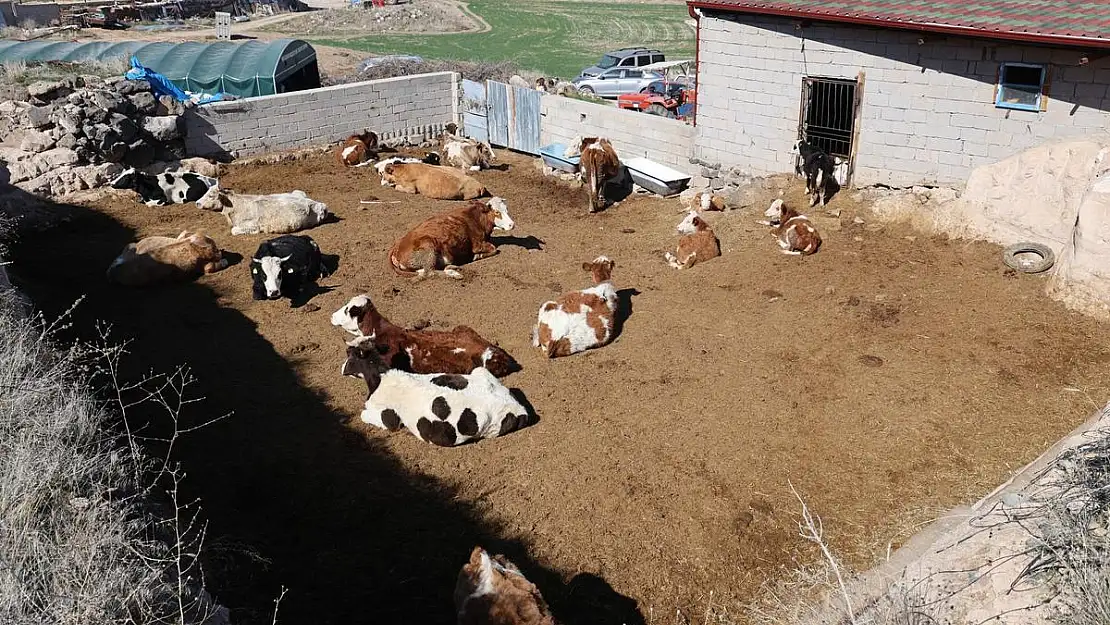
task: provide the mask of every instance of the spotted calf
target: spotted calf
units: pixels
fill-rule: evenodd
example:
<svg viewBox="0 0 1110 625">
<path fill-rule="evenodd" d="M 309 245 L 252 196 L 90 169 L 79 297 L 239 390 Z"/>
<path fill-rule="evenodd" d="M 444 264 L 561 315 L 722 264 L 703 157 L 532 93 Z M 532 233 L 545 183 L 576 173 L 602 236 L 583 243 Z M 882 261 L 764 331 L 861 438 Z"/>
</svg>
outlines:
<svg viewBox="0 0 1110 625">
<path fill-rule="evenodd" d="M 720 246 L 719 241 L 708 225 L 701 217 L 697 211 L 691 210 L 676 229 L 682 236 L 679 240 L 675 253 L 667 252 L 663 255 L 670 266 L 676 269 L 688 269 L 698 263 L 720 256 Z"/>
<path fill-rule="evenodd" d="M 564 294 L 555 300 L 546 302 L 540 308 L 536 324 L 532 332 L 532 343 L 550 358 L 569 355 L 605 345 L 612 339 L 616 311 L 618 300 L 616 291 L 611 281 L 611 273 L 616 263 L 603 255 L 591 262 L 582 264 L 583 270 L 590 272 L 594 283 L 594 287 Z"/>
<path fill-rule="evenodd" d="M 817 252 L 821 245 L 822 239 L 809 218 L 786 206 L 781 199 L 776 199 L 764 213 L 768 220 L 759 222 L 765 225 L 774 226 L 771 233 L 777 237 L 779 246 L 784 254 L 799 255 L 809 255 Z"/>
<path fill-rule="evenodd" d="M 531 424 L 531 414 L 494 375 L 484 368 L 478 368 L 467 374 L 416 374 L 388 368 L 371 339 L 356 344 L 347 346 L 347 359 L 341 370 L 342 375 L 364 379 L 368 387 L 368 397 L 361 415 L 362 422 L 393 432 L 405 428 L 422 440 L 441 447 L 450 447 L 476 440 L 501 436 Z"/>
<path fill-rule="evenodd" d="M 539 589 L 525 577 L 518 567 L 502 555 L 491 555 L 480 547 L 474 547 L 468 562 L 461 569 L 457 579 L 454 597 L 458 625 L 555 625 L 555 621 Z"/>
</svg>

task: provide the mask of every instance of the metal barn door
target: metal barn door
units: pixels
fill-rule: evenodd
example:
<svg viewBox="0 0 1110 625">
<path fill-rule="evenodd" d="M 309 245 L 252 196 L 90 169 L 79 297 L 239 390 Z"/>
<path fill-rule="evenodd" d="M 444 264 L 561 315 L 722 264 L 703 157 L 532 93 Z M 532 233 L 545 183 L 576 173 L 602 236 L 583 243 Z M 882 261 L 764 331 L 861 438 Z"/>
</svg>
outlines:
<svg viewBox="0 0 1110 625">
<path fill-rule="evenodd" d="M 515 87 L 494 81 L 487 81 L 486 88 L 488 112 L 488 132 L 490 144 L 530 154 L 538 154 L 540 145 L 540 110 L 541 94 L 538 90 Z"/>
<path fill-rule="evenodd" d="M 489 142 L 487 97 L 485 83 L 462 79 L 463 101 L 462 105 L 463 115 L 463 132 L 464 136 L 485 142 Z"/>
<path fill-rule="evenodd" d="M 840 186 L 849 186 L 852 173 L 860 96 L 862 91 L 860 81 L 854 80 L 806 77 L 803 81 L 800 106 L 798 138 L 841 160 L 841 164 L 836 167 L 835 176 Z"/>
</svg>

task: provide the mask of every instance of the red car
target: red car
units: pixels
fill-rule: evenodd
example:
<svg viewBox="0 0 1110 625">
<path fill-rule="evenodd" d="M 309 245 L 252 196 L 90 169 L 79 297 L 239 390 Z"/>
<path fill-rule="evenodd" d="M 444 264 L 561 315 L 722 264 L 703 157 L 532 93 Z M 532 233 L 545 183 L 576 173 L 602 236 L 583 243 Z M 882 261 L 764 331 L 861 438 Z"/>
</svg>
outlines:
<svg viewBox="0 0 1110 625">
<path fill-rule="evenodd" d="M 684 119 L 689 115 L 693 107 L 695 91 L 686 81 L 676 81 L 660 80 L 651 83 L 642 89 L 639 93 L 622 95 L 618 97 L 617 104 L 619 108 L 637 110 L 666 117 Z"/>
</svg>

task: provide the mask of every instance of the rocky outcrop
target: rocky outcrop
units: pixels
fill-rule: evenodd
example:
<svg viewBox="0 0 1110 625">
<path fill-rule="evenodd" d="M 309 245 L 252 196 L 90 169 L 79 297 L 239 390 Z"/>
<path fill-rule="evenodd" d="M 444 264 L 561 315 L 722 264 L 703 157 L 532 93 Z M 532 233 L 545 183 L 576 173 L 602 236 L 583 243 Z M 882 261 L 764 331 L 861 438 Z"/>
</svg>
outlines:
<svg viewBox="0 0 1110 625">
<path fill-rule="evenodd" d="M 0 93 L 0 161 L 6 168 L 5 181 L 32 193 L 55 197 L 102 186 L 127 166 L 150 171 L 161 171 L 185 157 L 181 118 L 186 106 L 166 96 L 156 97 L 147 81 L 74 76 L 64 80 L 34 83 L 26 87 L 10 87 Z"/>
</svg>

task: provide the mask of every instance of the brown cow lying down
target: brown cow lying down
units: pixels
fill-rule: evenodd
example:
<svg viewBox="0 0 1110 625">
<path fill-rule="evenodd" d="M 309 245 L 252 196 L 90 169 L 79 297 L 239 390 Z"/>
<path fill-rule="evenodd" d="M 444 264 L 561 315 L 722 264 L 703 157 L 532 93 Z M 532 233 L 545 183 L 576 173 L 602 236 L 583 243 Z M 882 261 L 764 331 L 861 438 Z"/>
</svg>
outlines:
<svg viewBox="0 0 1110 625">
<path fill-rule="evenodd" d="M 778 240 L 782 253 L 792 255 L 809 255 L 817 252 L 822 243 L 821 237 L 807 216 L 799 214 L 796 210 L 785 206 L 781 199 L 776 199 L 765 212 L 765 216 L 770 219 L 758 222 L 765 225 L 773 226 L 772 233 Z"/>
<path fill-rule="evenodd" d="M 469 326 L 457 326 L 450 331 L 410 330 L 393 324 L 378 312 L 368 296 L 360 294 L 332 314 L 331 323 L 362 339 L 371 340 L 385 363 L 391 368 L 420 374 L 433 373 L 464 374 L 483 366 L 497 377 L 503 377 L 519 369 L 513 358 L 501 348 L 481 336 Z"/>
<path fill-rule="evenodd" d="M 391 186 L 404 193 L 419 194 L 433 199 L 454 200 L 476 199 L 488 195 L 488 191 L 479 181 L 452 167 L 430 165 L 422 163 L 397 163 L 383 167 L 382 186 Z"/>
<path fill-rule="evenodd" d="M 373 132 L 366 129 L 363 133 L 350 136 L 336 149 L 336 158 L 341 165 L 350 167 L 363 165 L 376 157 L 378 146 L 378 136 Z"/>
<path fill-rule="evenodd" d="M 213 273 L 227 267 L 227 261 L 214 241 L 206 236 L 183 231 L 176 237 L 152 236 L 128 245 L 107 270 L 108 281 L 127 286 L 138 287 L 191 279 L 199 275 Z"/>
<path fill-rule="evenodd" d="M 400 239 L 391 249 L 389 260 L 394 271 L 401 275 L 424 277 L 437 270 L 452 278 L 461 279 L 463 275 L 457 270 L 459 265 L 496 255 L 498 251 L 488 239 L 495 228 L 509 232 L 515 224 L 509 215 L 504 201 L 496 196 L 486 203 L 474 200 L 469 205 L 432 216 L 414 228 Z"/>
<path fill-rule="evenodd" d="M 702 219 L 697 211 L 691 210 L 680 224 L 676 228 L 678 232 L 684 235 L 679 240 L 675 253 L 666 252 L 664 256 L 670 266 L 677 269 L 684 269 L 692 267 L 696 264 L 720 256 L 720 246 L 719 241 L 706 222 Z"/>
<path fill-rule="evenodd" d="M 557 625 L 537 587 L 525 578 L 517 566 L 501 555 L 490 556 L 482 547 L 475 547 L 467 564 L 462 567 L 457 580 L 454 596 L 458 625 Z"/>
</svg>

